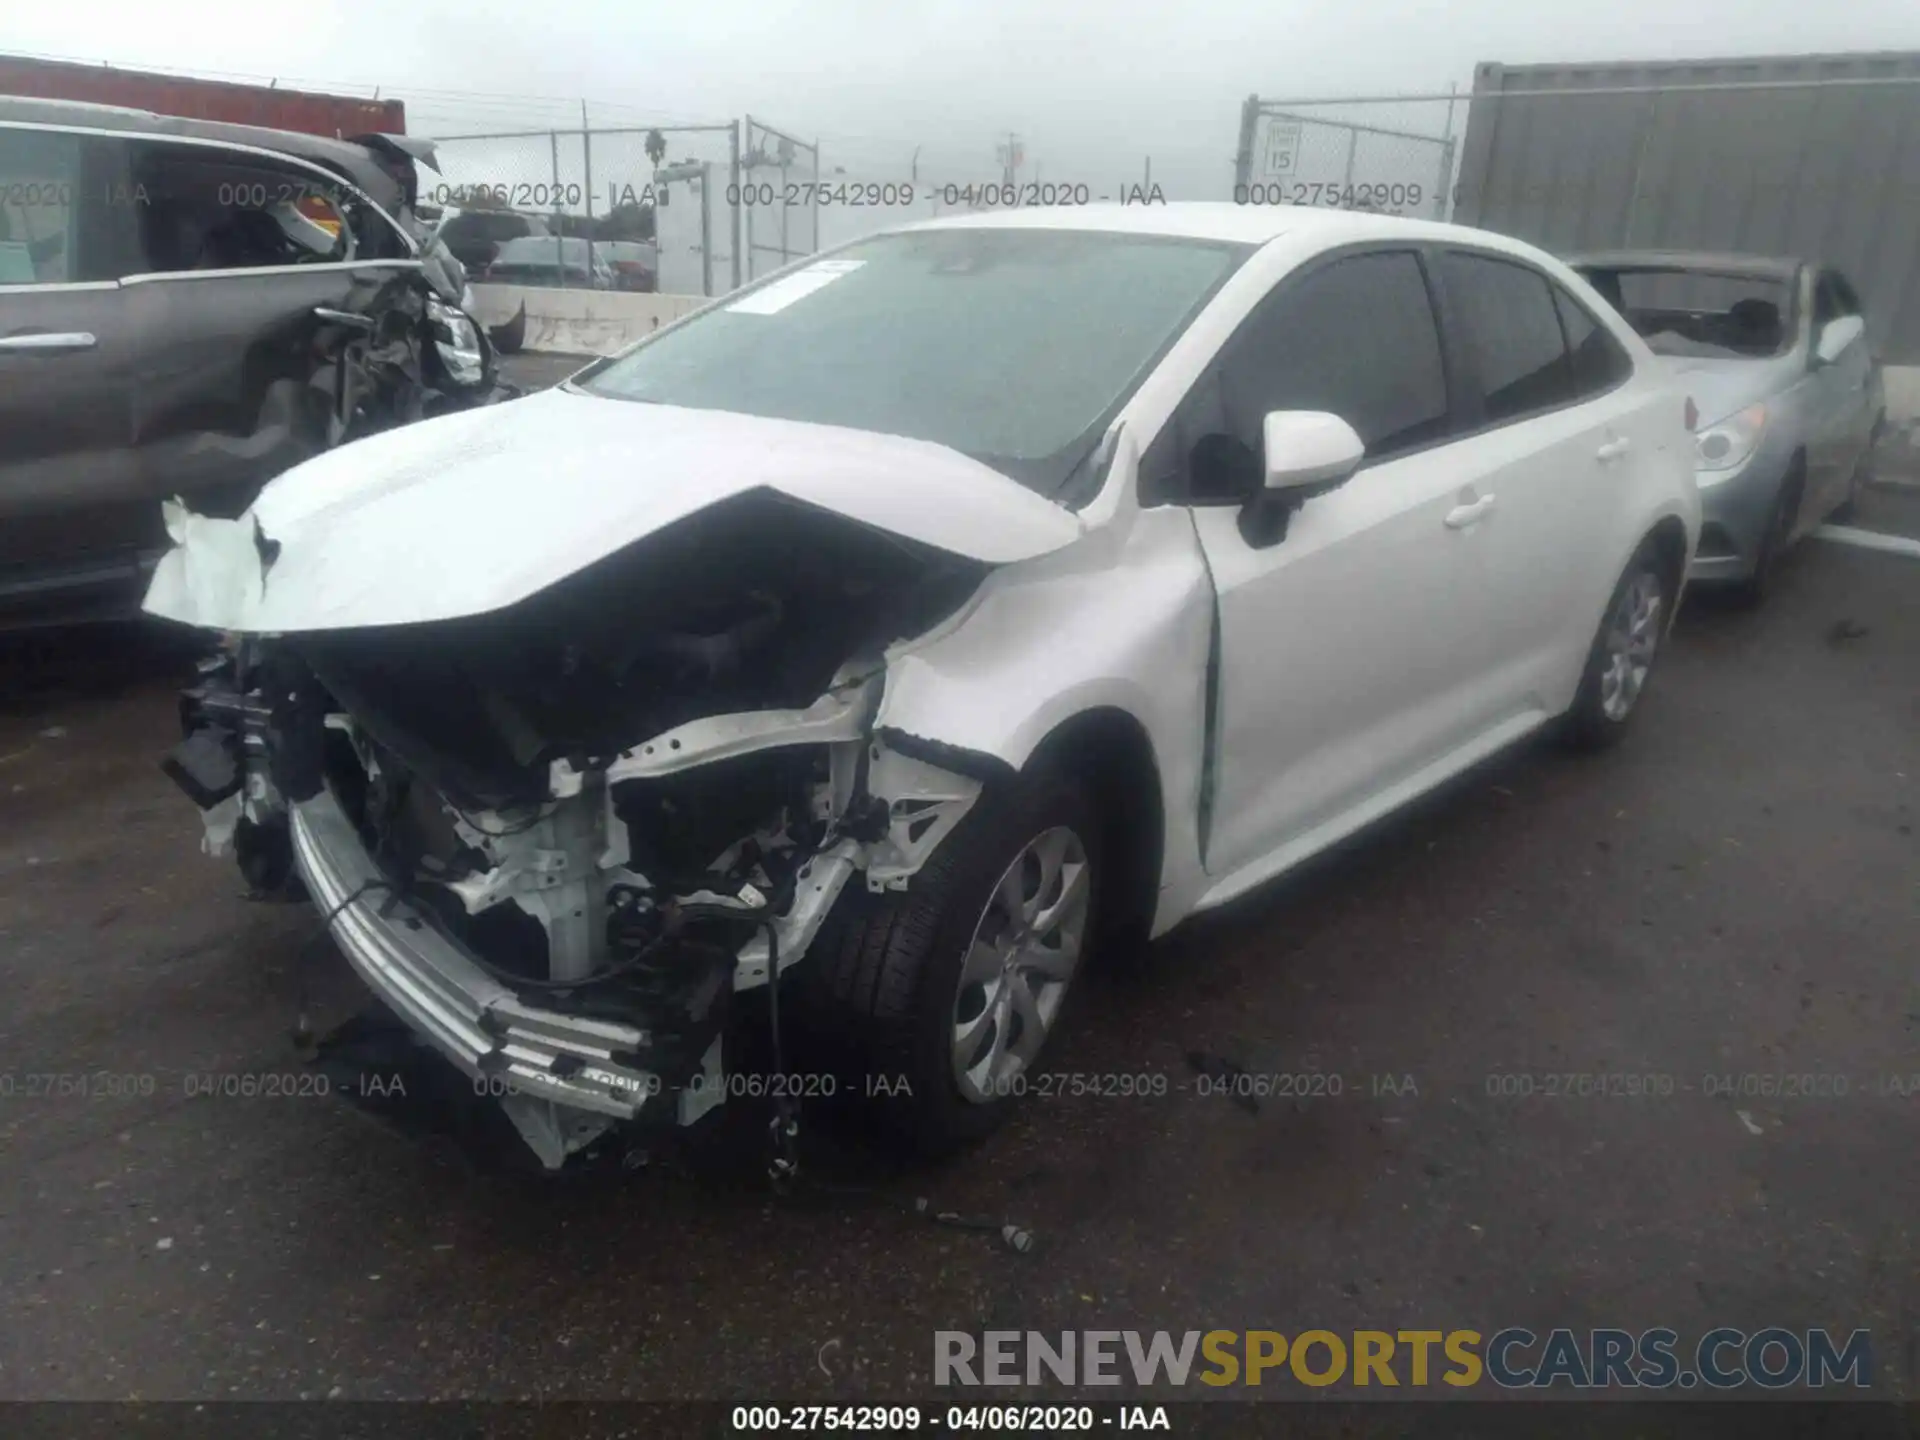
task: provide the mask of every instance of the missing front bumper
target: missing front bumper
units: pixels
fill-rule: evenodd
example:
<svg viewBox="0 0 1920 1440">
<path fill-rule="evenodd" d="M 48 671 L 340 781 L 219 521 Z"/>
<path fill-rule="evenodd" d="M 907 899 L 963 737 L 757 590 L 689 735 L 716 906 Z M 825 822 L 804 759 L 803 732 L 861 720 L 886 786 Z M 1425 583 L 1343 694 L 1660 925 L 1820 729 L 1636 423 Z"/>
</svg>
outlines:
<svg viewBox="0 0 1920 1440">
<path fill-rule="evenodd" d="M 389 888 L 334 794 L 327 790 L 291 808 L 294 862 L 343 953 L 369 987 L 435 1049 L 476 1082 L 619 1121 L 635 1120 L 648 1108 L 666 1108 L 667 1078 L 645 1061 L 652 1039 L 643 1028 L 529 1006 L 436 928 L 426 916 Z"/>
</svg>

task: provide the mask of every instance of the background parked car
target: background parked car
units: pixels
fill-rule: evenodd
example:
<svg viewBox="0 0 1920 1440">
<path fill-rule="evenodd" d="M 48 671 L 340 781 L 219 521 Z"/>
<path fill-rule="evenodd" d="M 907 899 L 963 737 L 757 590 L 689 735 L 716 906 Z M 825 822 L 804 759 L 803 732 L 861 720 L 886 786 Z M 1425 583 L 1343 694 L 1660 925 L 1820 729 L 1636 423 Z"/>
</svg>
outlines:
<svg viewBox="0 0 1920 1440">
<path fill-rule="evenodd" d="M 514 239 L 547 236 L 551 233 L 546 220 L 541 216 L 495 210 L 458 210 L 444 218 L 438 231 L 441 240 L 471 273 L 479 274 L 495 261 L 503 244 Z"/>
<path fill-rule="evenodd" d="M 1851 502 L 1863 480 L 1885 412 L 1880 367 L 1871 353 L 1864 316 L 1852 286 L 1838 270 L 1795 258 L 1652 251 L 1578 255 L 1569 261 L 1613 305 L 1680 378 L 1698 409 L 1697 466 L 1705 518 L 1700 548 L 1690 572 L 1695 580 L 1733 582 L 1752 600 L 1763 594 L 1778 557 L 1793 541 Z"/>
<path fill-rule="evenodd" d="M 594 249 L 605 254 L 612 269 L 617 289 L 650 293 L 657 290 L 658 261 L 656 244 L 649 241 L 595 241 Z"/>
<path fill-rule="evenodd" d="M 576 237 L 513 238 L 501 244 L 495 259 L 486 267 L 483 277 L 487 282 L 540 287 L 604 289 L 616 288 L 615 274 L 603 244 Z"/>
<path fill-rule="evenodd" d="M 491 349 L 460 307 L 466 277 L 451 257 L 422 250 L 407 225 L 416 143 L 392 136 L 349 142 L 71 103 L 0 97 L 0 626 L 53 623 L 133 611 L 146 569 L 165 544 L 160 502 L 182 493 L 202 512 L 236 515 L 280 469 L 354 436 L 485 397 L 494 388 Z"/>
</svg>

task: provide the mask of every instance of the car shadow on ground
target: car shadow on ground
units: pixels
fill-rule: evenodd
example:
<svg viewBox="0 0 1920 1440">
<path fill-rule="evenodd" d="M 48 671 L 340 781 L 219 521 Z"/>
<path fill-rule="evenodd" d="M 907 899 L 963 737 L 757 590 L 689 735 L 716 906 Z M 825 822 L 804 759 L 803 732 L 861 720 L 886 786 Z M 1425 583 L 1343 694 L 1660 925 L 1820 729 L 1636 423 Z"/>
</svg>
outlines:
<svg viewBox="0 0 1920 1440">
<path fill-rule="evenodd" d="M 32 717 L 69 703 L 103 703 L 160 682 L 188 683 L 195 659 L 207 650 L 205 636 L 161 621 L 129 621 L 0 633 L 0 715 Z"/>
</svg>

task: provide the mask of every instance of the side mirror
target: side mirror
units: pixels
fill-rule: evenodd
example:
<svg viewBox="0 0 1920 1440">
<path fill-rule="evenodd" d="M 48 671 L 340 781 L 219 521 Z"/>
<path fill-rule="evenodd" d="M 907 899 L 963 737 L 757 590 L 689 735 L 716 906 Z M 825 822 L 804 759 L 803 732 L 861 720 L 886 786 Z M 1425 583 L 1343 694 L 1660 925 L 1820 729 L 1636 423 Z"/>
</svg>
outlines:
<svg viewBox="0 0 1920 1440">
<path fill-rule="evenodd" d="M 1830 365 L 1838 361 L 1848 348 L 1863 337 L 1865 330 L 1864 320 L 1855 314 L 1839 317 L 1827 323 L 1819 332 L 1815 340 L 1814 357 L 1817 364 Z"/>
<path fill-rule="evenodd" d="M 1330 487 L 1348 479 L 1364 459 L 1365 444 L 1349 423 L 1336 414 L 1316 411 L 1277 411 L 1266 414 L 1263 425 L 1264 486 L 1269 491 L 1299 491 L 1312 487 Z"/>
<path fill-rule="evenodd" d="M 1292 515 L 1313 497 L 1339 485 L 1352 475 L 1364 458 L 1365 445 L 1349 423 L 1335 414 L 1313 411 L 1277 411 L 1266 414 L 1263 424 L 1263 488 L 1242 507 L 1237 525 L 1243 539 L 1253 548 L 1266 548 L 1285 540 Z"/>
</svg>

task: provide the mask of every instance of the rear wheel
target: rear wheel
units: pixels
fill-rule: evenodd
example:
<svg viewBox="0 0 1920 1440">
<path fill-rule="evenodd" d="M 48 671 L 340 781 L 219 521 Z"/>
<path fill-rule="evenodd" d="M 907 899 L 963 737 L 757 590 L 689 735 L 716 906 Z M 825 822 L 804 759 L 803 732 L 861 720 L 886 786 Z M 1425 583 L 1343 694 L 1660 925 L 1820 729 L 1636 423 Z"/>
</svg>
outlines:
<svg viewBox="0 0 1920 1440">
<path fill-rule="evenodd" d="M 1637 710 L 1671 614 L 1674 587 L 1657 546 L 1650 542 L 1643 545 L 1618 581 L 1592 646 L 1573 705 L 1562 720 L 1566 738 L 1582 749 L 1600 749 L 1618 741 Z"/>
<path fill-rule="evenodd" d="M 1058 775 L 1031 775 L 988 788 L 962 825 L 913 878 L 906 892 L 845 895 L 802 969 L 809 1030 L 838 1041 L 849 1067 L 860 1073 L 877 1122 L 889 1137 L 925 1154 L 945 1153 L 984 1135 L 1005 1119 L 1057 1028 L 1094 930 L 1102 871 L 1098 817 L 1079 784 Z"/>
</svg>

